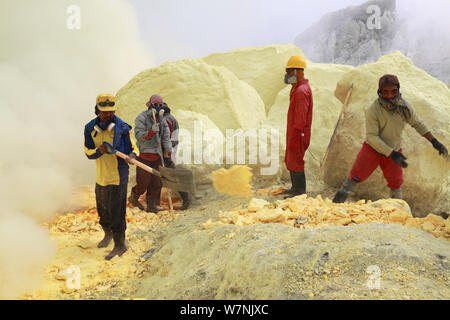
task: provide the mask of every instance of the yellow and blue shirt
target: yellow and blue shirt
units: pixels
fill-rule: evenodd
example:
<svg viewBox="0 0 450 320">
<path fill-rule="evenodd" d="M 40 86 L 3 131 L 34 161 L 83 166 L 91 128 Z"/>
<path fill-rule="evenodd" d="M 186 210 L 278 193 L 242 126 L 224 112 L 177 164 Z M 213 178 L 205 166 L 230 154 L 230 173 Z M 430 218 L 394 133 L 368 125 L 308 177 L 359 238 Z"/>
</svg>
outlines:
<svg viewBox="0 0 450 320">
<path fill-rule="evenodd" d="M 133 152 L 137 155 L 139 155 L 138 149 L 130 133 L 132 128 L 126 123 L 115 115 L 112 121 L 116 125 L 110 130 L 102 130 L 99 126 L 99 119 L 98 117 L 86 124 L 84 131 L 84 145 L 85 153 L 88 158 L 96 161 L 96 183 L 102 186 L 113 185 L 123 185 L 128 183 L 129 169 L 129 165 L 124 159 L 120 158 L 113 154 L 101 154 L 99 148 L 104 142 L 108 142 L 117 150 L 127 155 Z"/>
</svg>

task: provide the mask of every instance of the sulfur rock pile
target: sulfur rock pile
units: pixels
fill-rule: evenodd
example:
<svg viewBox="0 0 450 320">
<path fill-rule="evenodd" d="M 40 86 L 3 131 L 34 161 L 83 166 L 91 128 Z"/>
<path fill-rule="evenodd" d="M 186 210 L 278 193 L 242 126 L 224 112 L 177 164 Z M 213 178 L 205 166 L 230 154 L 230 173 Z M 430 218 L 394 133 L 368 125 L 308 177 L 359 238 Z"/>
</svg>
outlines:
<svg viewBox="0 0 450 320">
<path fill-rule="evenodd" d="M 329 198 L 323 200 L 319 194 L 316 198 L 309 198 L 305 195 L 270 203 L 262 199 L 255 198 L 251 199 L 247 208 L 231 211 L 219 212 L 219 220 L 214 222 L 210 219 L 202 225 L 205 230 L 228 224 L 242 226 L 267 223 L 280 223 L 303 229 L 331 226 L 345 226 L 357 224 L 379 223 L 386 224 L 399 224 L 404 226 L 418 229 L 432 234 L 436 237 L 450 242 L 450 220 L 446 220 L 439 216 L 431 214 L 424 218 L 414 218 L 408 205 L 405 201 L 396 199 L 384 199 L 373 202 L 362 200 L 355 203 L 333 204 Z"/>
<path fill-rule="evenodd" d="M 286 121 L 290 87 L 283 83 L 283 74 L 287 58 L 293 54 L 304 56 L 301 49 L 291 44 L 243 48 L 223 53 L 215 53 L 201 59 L 189 59 L 171 62 L 144 71 L 138 74 L 117 93 L 118 115 L 133 126 L 135 117 L 146 108 L 145 104 L 153 93 L 160 93 L 167 102 L 180 125 L 179 164 L 193 171 L 196 182 L 200 184 L 212 184 L 212 171 L 238 164 L 249 166 L 258 181 L 274 184 L 290 180 L 284 162 Z M 446 145 L 450 145 L 449 134 L 449 112 L 450 91 L 446 85 L 415 66 L 411 61 L 398 51 L 380 58 L 378 62 L 357 67 L 333 64 L 315 63 L 308 60 L 305 77 L 309 79 L 313 92 L 314 105 L 311 144 L 305 156 L 307 191 L 311 190 L 342 107 L 343 100 L 351 83 L 355 85 L 351 101 L 331 150 L 323 173 L 319 193 L 328 188 L 337 188 L 345 179 L 364 139 L 364 108 L 368 107 L 376 97 L 378 79 L 385 73 L 394 73 L 399 76 L 403 97 L 413 104 L 419 114 L 438 139 Z M 405 172 L 404 196 L 415 216 L 423 216 L 431 212 L 439 214 L 450 211 L 449 180 L 450 163 L 438 155 L 428 142 L 409 127 L 404 132 L 403 148 L 410 165 Z M 374 200 L 387 197 L 389 191 L 379 169 L 371 178 L 356 189 L 357 197 Z M 268 133 L 267 139 L 262 139 L 262 132 Z M 227 130 L 233 130 L 234 135 L 228 136 Z M 227 158 L 231 148 L 231 161 Z M 238 138 L 245 143 L 238 145 Z M 243 157 L 237 154 L 243 151 Z M 234 142 L 229 145 L 229 138 Z"/>
<path fill-rule="evenodd" d="M 426 218 L 413 218 L 405 201 L 397 200 L 363 201 L 353 204 L 333 204 L 327 199 L 300 196 L 289 200 L 271 202 L 255 198 L 242 207 L 220 211 L 218 215 L 213 204 L 207 204 L 204 213 L 191 213 L 174 221 L 172 225 L 160 230 L 159 241 L 153 254 L 147 264 L 148 270 L 136 292 L 136 296 L 148 299 L 448 299 L 450 295 L 448 284 L 450 279 L 449 248 L 450 224 L 441 217 L 430 215 Z M 378 287 L 373 288 L 373 276 L 378 277 Z M 220 202 L 218 208 L 226 206 Z"/>
<path fill-rule="evenodd" d="M 412 64 L 411 60 L 397 51 L 381 58 L 375 63 L 364 65 L 349 71 L 343 75 L 336 88 L 336 96 L 342 103 L 352 82 L 354 85 L 351 102 L 346 110 L 333 144 L 330 150 L 323 177 L 328 185 L 338 187 L 346 178 L 365 138 L 365 125 L 364 110 L 377 98 L 378 78 L 387 73 L 398 75 L 403 98 L 410 103 L 437 139 L 447 146 L 450 146 L 450 91 L 446 85 Z M 403 137 L 402 149 L 409 165 L 404 171 L 404 185 L 402 186 L 404 198 L 416 216 L 424 216 L 432 210 L 436 212 L 450 212 L 450 162 L 439 155 L 429 142 L 418 134 L 412 127 L 406 125 Z M 357 187 L 356 191 L 359 197 L 367 199 L 383 198 L 387 196 L 389 191 L 381 171 L 379 167 L 369 179 Z"/>
</svg>

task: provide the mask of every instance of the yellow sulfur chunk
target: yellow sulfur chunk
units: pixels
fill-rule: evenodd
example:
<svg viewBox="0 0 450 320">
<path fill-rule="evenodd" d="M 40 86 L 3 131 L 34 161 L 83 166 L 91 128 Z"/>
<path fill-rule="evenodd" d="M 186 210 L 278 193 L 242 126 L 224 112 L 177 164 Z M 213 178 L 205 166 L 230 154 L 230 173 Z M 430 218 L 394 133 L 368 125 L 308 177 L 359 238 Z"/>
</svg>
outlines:
<svg viewBox="0 0 450 320">
<path fill-rule="evenodd" d="M 431 232 L 435 230 L 435 227 L 431 222 L 427 221 L 422 224 L 422 229 L 427 232 Z"/>
<path fill-rule="evenodd" d="M 222 168 L 213 172 L 212 173 L 213 186 L 217 191 L 222 193 L 226 193 L 230 195 L 241 195 L 245 196 L 250 197 L 252 193 L 250 182 L 253 174 L 248 166 L 239 166 L 235 165 L 228 170 Z"/>
<path fill-rule="evenodd" d="M 437 227 L 438 226 L 444 227 L 446 224 L 446 220 L 445 220 L 440 216 L 438 216 L 434 214 L 429 214 L 426 218 L 426 220 L 430 221 L 433 225 Z"/>
<path fill-rule="evenodd" d="M 389 219 L 391 222 L 400 223 L 405 223 L 407 219 L 411 217 L 411 215 L 407 212 L 403 210 L 395 210 L 389 214 Z"/>
<path fill-rule="evenodd" d="M 351 219 L 354 223 L 361 224 L 368 222 L 368 220 L 366 216 L 362 215 L 357 215 L 359 216 L 352 217 L 352 219 Z"/>
<path fill-rule="evenodd" d="M 257 219 L 262 222 L 268 223 L 269 222 L 282 222 L 286 220 L 286 215 L 285 217 L 283 210 L 280 208 L 278 208 L 274 210 L 265 209 L 257 212 L 256 215 Z"/>
<path fill-rule="evenodd" d="M 256 198 L 252 198 L 249 203 L 248 208 L 249 211 L 251 211 L 255 212 L 259 210 L 263 209 L 266 204 L 269 204 L 269 202 L 265 201 L 266 200 Z"/>
</svg>

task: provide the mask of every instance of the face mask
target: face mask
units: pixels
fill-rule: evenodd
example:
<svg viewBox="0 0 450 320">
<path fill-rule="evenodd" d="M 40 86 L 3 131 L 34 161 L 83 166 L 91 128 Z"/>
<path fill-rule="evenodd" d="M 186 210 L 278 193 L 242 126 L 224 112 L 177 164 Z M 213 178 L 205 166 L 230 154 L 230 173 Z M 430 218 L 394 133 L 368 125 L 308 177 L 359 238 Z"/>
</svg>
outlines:
<svg viewBox="0 0 450 320">
<path fill-rule="evenodd" d="M 401 105 L 402 101 L 402 97 L 401 93 L 397 94 L 399 95 L 393 99 L 389 100 L 382 97 L 381 92 L 378 92 L 379 98 L 380 103 L 386 105 L 390 105 L 394 106 Z"/>
<path fill-rule="evenodd" d="M 287 84 L 293 84 L 297 83 L 297 70 L 295 70 L 294 73 L 294 75 L 290 76 L 286 73 L 285 75 L 284 82 Z"/>
<path fill-rule="evenodd" d="M 101 129 L 106 130 L 109 124 L 109 122 L 99 122 L 99 125 Z"/>
</svg>

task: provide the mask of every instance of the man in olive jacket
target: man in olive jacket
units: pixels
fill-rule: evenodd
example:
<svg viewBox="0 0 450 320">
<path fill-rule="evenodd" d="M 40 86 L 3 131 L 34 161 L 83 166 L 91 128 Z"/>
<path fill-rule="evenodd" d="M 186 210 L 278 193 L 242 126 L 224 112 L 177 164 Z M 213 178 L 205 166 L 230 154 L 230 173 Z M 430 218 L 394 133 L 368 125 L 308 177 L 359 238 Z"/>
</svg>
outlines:
<svg viewBox="0 0 450 320">
<path fill-rule="evenodd" d="M 422 136 L 429 140 L 440 155 L 448 156 L 448 150 L 435 138 L 427 127 L 416 113 L 412 106 L 407 103 L 403 98 L 399 90 L 400 85 L 398 78 L 394 75 L 385 75 L 379 79 L 378 99 L 366 110 L 366 139 L 355 161 L 348 177 L 334 197 L 333 202 L 338 203 L 343 203 L 346 199 L 349 191 L 353 190 L 357 184 L 366 180 L 378 166 L 380 166 L 391 190 L 391 198 L 402 199 L 403 169 L 407 167 L 406 157 L 402 154 L 401 143 L 401 136 L 406 123 L 410 125 Z"/>
</svg>

